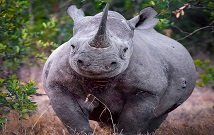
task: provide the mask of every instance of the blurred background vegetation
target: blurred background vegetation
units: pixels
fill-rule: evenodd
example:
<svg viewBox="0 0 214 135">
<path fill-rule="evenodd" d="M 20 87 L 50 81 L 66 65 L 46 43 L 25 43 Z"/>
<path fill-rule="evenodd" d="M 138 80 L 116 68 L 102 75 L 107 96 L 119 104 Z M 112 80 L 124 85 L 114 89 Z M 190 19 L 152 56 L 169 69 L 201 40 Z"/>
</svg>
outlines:
<svg viewBox="0 0 214 135">
<path fill-rule="evenodd" d="M 72 30 L 73 24 L 72 19 L 68 16 L 66 11 L 69 6 L 73 4 L 77 5 L 77 7 L 82 8 L 86 15 L 94 15 L 99 12 L 101 12 L 106 2 L 111 0 L 28 0 L 0 0 L 0 128 L 6 121 L 6 114 L 11 110 L 15 110 L 20 113 L 20 118 L 25 118 L 28 114 L 36 109 L 36 104 L 30 100 L 30 96 L 36 93 L 36 85 L 33 81 L 25 82 L 20 82 L 19 78 L 17 75 L 20 69 L 24 66 L 43 65 L 45 61 L 52 51 L 60 45 L 72 37 Z M 214 59 L 214 0 L 112 0 L 111 6 L 110 9 L 121 13 L 125 18 L 130 19 L 139 13 L 144 8 L 149 6 L 154 8 L 158 13 L 159 22 L 155 29 L 164 34 L 173 38 L 183 44 L 187 48 L 194 59 L 199 73 L 198 86 L 207 86 L 214 86 L 214 67 L 213 63 Z"/>
</svg>

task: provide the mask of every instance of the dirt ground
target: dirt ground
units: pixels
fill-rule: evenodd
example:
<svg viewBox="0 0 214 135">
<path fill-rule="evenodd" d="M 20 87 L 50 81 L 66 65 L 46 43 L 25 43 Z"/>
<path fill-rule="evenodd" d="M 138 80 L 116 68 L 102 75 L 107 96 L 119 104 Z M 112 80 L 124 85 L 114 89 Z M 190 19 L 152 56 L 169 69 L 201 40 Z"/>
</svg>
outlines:
<svg viewBox="0 0 214 135">
<path fill-rule="evenodd" d="M 186 102 L 170 113 L 166 120 L 162 123 L 160 127 L 153 135 L 214 135 L 214 90 L 207 88 L 200 88 L 196 87 L 191 95 Z M 36 112 L 30 115 L 29 119 L 23 120 L 18 120 L 18 114 L 14 112 L 11 112 L 8 117 L 8 121 L 5 126 L 3 130 L 2 135 L 68 135 L 67 131 L 63 125 L 57 117 L 50 106 L 48 97 L 45 95 L 40 96 L 36 96 L 32 97 L 33 101 L 37 102 L 38 108 Z M 37 67 L 29 68 L 24 68 L 20 72 L 21 81 L 25 81 L 29 79 L 35 80 L 38 84 L 38 93 L 45 94 L 44 90 L 43 90 L 40 77 L 41 75 L 41 68 Z M 94 133 L 98 135 L 110 135 L 112 134 L 110 129 L 106 127 L 102 128 L 98 125 L 98 123 L 94 121 L 90 121 L 90 126 L 94 129 Z"/>
</svg>

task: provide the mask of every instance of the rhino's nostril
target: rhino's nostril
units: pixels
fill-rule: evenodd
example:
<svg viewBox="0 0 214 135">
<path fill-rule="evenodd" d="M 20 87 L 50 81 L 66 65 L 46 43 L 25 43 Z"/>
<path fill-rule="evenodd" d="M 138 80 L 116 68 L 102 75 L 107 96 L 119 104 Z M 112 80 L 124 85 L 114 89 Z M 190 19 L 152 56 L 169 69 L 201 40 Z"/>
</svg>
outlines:
<svg viewBox="0 0 214 135">
<path fill-rule="evenodd" d="M 115 68 L 117 64 L 117 62 L 113 61 L 115 62 L 112 62 L 108 65 L 105 66 L 106 71 L 107 70 L 111 70 Z"/>
<path fill-rule="evenodd" d="M 81 63 L 80 64 L 84 62 L 82 60 L 78 60 L 77 63 Z"/>
<path fill-rule="evenodd" d="M 77 63 L 80 67 L 81 66 L 83 65 L 83 61 L 79 59 L 78 61 L 77 59 Z"/>
<path fill-rule="evenodd" d="M 111 62 L 111 66 L 113 66 L 117 65 L 117 62 Z"/>
</svg>

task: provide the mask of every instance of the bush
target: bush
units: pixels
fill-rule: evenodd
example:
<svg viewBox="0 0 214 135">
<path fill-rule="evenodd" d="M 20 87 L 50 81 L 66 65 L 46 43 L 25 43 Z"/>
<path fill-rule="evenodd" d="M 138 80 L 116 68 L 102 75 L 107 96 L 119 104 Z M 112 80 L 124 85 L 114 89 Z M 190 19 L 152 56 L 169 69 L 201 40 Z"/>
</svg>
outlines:
<svg viewBox="0 0 214 135">
<path fill-rule="evenodd" d="M 36 107 L 36 103 L 31 101 L 29 98 L 30 98 L 30 96 L 36 93 L 36 89 L 35 84 L 34 82 L 30 81 L 24 84 L 20 83 L 14 74 L 7 79 L 6 80 L 2 79 L 0 81 L 0 85 L 1 89 L 0 94 L 0 128 L 2 128 L 2 126 L 6 121 L 6 114 L 10 112 L 11 109 L 16 110 L 19 114 L 21 119 L 22 118 L 26 118 L 28 115 L 28 113 L 35 111 Z"/>
<path fill-rule="evenodd" d="M 30 65 L 43 63 L 51 52 L 54 49 L 58 46 L 57 42 L 59 33 L 57 28 L 62 26 L 56 24 L 56 18 L 50 16 L 45 13 L 44 8 L 41 8 L 43 1 L 39 1 L 32 3 L 32 1 L 26 0 L 15 1 L 11 0 L 1 0 L 0 2 L 1 6 L 0 11 L 0 64 L 1 62 L 0 71 L 0 128 L 6 121 L 6 114 L 11 110 L 15 110 L 20 114 L 20 118 L 24 118 L 31 112 L 35 111 L 36 107 L 36 103 L 35 103 L 30 100 L 30 96 L 36 93 L 36 84 L 31 81 L 24 83 L 19 82 L 19 80 L 16 76 L 20 68 L 24 65 Z M 64 21 L 68 18 L 62 17 L 61 20 Z M 33 11 L 38 11 L 34 14 Z M 62 39 L 61 42 L 65 42 Z"/>
<path fill-rule="evenodd" d="M 200 72 L 199 79 L 197 83 L 198 86 L 202 87 L 206 85 L 211 85 L 214 90 L 214 65 L 212 65 L 210 60 L 201 60 L 197 59 L 194 61 L 196 66 L 198 67 L 200 71 L 198 72 Z"/>
<path fill-rule="evenodd" d="M 14 74 L 18 71 L 19 67 L 24 59 L 29 53 L 29 46 L 26 46 L 26 44 L 22 44 L 22 30 L 24 26 L 23 24 L 27 23 L 28 16 L 26 13 L 27 8 L 29 4 L 27 0 L 18 1 L 6 1 L 2 0 L 0 4 L 1 4 L 0 15 L 0 42 L 1 40 L 0 47 L 0 63 L 2 63 L 0 69 L 0 129 L 6 121 L 6 114 L 10 112 L 11 109 L 18 111 L 20 115 L 20 118 L 25 117 L 27 113 L 34 111 L 36 107 L 36 103 L 29 101 L 29 96 L 36 92 L 35 84 L 33 82 L 29 82 L 25 84 L 21 84 L 17 79 Z"/>
</svg>

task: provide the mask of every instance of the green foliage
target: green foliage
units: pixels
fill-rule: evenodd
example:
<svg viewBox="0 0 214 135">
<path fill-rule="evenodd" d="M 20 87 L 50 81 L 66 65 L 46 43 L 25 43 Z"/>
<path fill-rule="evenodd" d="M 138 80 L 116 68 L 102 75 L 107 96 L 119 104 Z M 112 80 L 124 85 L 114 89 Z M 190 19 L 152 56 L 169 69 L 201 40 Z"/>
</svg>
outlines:
<svg viewBox="0 0 214 135">
<path fill-rule="evenodd" d="M 1 92 L 1 99 L 2 97 L 4 101 L 3 103 L 7 106 L 12 108 L 16 110 L 21 114 L 20 117 L 23 117 L 26 113 L 31 112 L 34 110 L 35 110 L 35 103 L 30 101 L 28 97 L 36 93 L 36 89 L 34 82 L 31 81 L 27 83 L 23 84 L 21 84 L 18 80 L 13 77 L 3 82 L 6 84 L 6 89 Z M 3 96 L 2 95 L 6 95 L 7 98 L 6 98 Z"/>
<path fill-rule="evenodd" d="M 208 6 L 205 8 L 205 12 L 208 12 L 209 15 L 209 12 L 211 16 L 209 18 L 212 22 L 214 19 L 214 10 L 213 12 L 214 6 L 214 1 L 204 0 L 206 1 L 202 1 Z M 209 11 L 212 10 L 211 12 Z"/>
<path fill-rule="evenodd" d="M 41 60 L 45 60 L 47 55 L 54 49 L 58 46 L 56 41 L 57 37 L 58 30 L 56 27 L 56 19 L 52 18 L 44 19 L 39 18 L 45 16 L 38 16 L 38 20 L 34 17 L 35 21 L 29 19 L 32 17 L 29 12 L 30 4 L 28 0 L 17 1 L 13 1 L 9 0 L 10 1 L 4 1 L 1 3 L 0 16 L 1 21 L 0 22 L 0 59 L 3 63 L 3 66 L 0 67 L 0 72 L 1 70 L 0 76 L 5 76 L 5 74 L 10 74 L 17 70 L 21 64 L 29 64 L 37 62 L 37 63 Z M 42 22 L 41 24 L 41 20 L 43 20 Z"/>
<path fill-rule="evenodd" d="M 30 81 L 25 84 L 21 84 L 18 79 L 14 77 L 16 75 L 10 76 L 16 73 L 25 59 L 29 59 L 32 55 L 31 49 L 32 51 L 31 45 L 24 43 L 25 38 L 23 38 L 27 36 L 27 33 L 24 33 L 26 28 L 29 16 L 26 11 L 28 11 L 29 4 L 28 0 L 14 1 L 8 0 L 10 1 L 1 1 L 0 16 L 0 64 L 1 62 L 0 71 L 0 129 L 6 121 L 6 114 L 10 112 L 10 110 L 15 110 L 20 113 L 20 118 L 24 118 L 28 113 L 34 111 L 36 108 L 36 104 L 30 101 L 29 97 L 34 94 L 35 94 L 36 90 L 34 83 Z"/>
<path fill-rule="evenodd" d="M 210 60 L 206 60 L 202 61 L 202 60 L 197 59 L 194 61 L 196 66 L 199 68 L 200 68 L 201 71 L 199 72 L 201 72 L 199 76 L 199 82 L 198 80 L 197 85 L 202 87 L 206 85 L 211 85 L 214 89 L 214 65 L 212 65 Z"/>
<path fill-rule="evenodd" d="M 26 10 L 28 5 L 27 1 L 23 1 L 17 2 L 13 1 L 9 0 L 11 1 L 4 1 L 1 3 L 0 16 L 0 61 L 2 61 L 4 65 L 0 67 L 0 72 L 14 70 L 20 65 L 21 61 L 25 56 L 27 52 L 28 48 L 26 48 L 24 44 L 19 44 L 21 35 L 21 31 L 19 30 L 23 28 L 23 22 L 24 24 L 26 20 L 27 22 L 27 15 L 25 14 L 25 10 Z"/>
<path fill-rule="evenodd" d="M 58 31 L 58 29 L 56 29 L 56 20 L 53 18 L 51 18 L 51 19 L 45 22 L 44 22 L 40 25 L 32 25 L 28 22 L 26 23 L 25 28 L 21 30 L 22 36 L 21 40 L 22 44 L 24 44 L 29 47 L 28 54 L 26 58 L 25 56 L 25 62 L 27 62 L 29 64 L 33 63 L 44 62 L 46 59 L 47 55 L 51 53 L 51 51 L 57 47 L 59 46 L 56 43 L 54 38 L 56 38 L 56 34 Z"/>
<path fill-rule="evenodd" d="M 1 88 L 0 89 L 0 127 L 6 122 L 6 117 L 5 119 L 6 114 L 10 112 L 10 110 L 15 110 L 20 114 L 20 118 L 26 118 L 28 115 L 28 113 L 35 111 L 36 107 L 36 103 L 31 101 L 29 98 L 30 98 L 30 96 L 36 93 L 36 89 L 35 84 L 34 82 L 30 81 L 24 84 L 20 83 L 17 79 L 15 75 L 13 75 L 6 79 L 7 80 L 1 79 L 0 84 Z"/>
<path fill-rule="evenodd" d="M 1 130 L 4 124 L 5 122 L 6 124 L 7 119 L 5 118 L 0 118 L 0 130 Z"/>
</svg>

